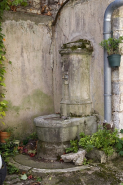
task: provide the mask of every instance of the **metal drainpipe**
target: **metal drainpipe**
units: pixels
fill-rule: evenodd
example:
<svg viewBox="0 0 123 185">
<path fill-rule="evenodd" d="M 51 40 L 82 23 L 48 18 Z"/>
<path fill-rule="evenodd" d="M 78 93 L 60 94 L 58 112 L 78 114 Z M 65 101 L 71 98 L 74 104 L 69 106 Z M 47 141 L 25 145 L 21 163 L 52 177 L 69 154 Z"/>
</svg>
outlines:
<svg viewBox="0 0 123 185">
<path fill-rule="evenodd" d="M 104 118 L 107 123 L 111 123 L 112 121 L 112 114 L 111 97 L 111 66 L 110 68 L 108 63 L 107 56 L 107 52 L 108 51 L 104 50 Z M 105 38 L 106 40 L 111 37 L 112 34 L 111 29 L 111 20 L 113 12 L 113 11 L 123 5 L 123 0 L 116 0 L 110 4 L 107 8 L 105 12 L 104 19 L 104 29 L 103 27 L 104 34 L 103 32 L 104 36 L 104 40 Z"/>
</svg>

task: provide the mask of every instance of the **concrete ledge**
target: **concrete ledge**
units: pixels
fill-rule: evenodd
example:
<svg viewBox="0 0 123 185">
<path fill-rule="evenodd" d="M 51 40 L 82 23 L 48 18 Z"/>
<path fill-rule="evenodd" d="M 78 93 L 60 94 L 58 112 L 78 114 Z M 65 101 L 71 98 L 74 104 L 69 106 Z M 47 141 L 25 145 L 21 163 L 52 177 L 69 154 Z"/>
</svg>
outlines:
<svg viewBox="0 0 123 185">
<path fill-rule="evenodd" d="M 7 21 L 5 20 L 13 21 L 13 20 L 17 21 L 17 22 L 21 20 L 25 21 L 30 20 L 31 22 L 35 22 L 35 24 L 43 23 L 46 24 L 48 22 L 53 20 L 53 18 L 51 16 L 39 15 L 31 13 L 16 12 L 9 11 L 5 11 L 4 14 L 3 18 L 3 22 Z"/>
</svg>

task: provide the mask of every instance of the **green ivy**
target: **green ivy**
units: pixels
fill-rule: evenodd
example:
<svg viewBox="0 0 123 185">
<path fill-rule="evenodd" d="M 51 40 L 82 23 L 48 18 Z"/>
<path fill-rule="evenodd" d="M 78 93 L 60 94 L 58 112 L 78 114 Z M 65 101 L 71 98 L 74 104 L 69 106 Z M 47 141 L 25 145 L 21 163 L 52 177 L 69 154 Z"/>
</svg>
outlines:
<svg viewBox="0 0 123 185">
<path fill-rule="evenodd" d="M 17 147 L 18 147 L 13 141 L 7 140 L 6 139 L 6 143 L 0 143 L 0 153 L 2 157 L 6 163 L 7 167 L 7 170 L 9 174 L 17 173 L 19 172 L 19 168 L 18 170 L 14 165 L 9 164 L 10 158 L 11 157 L 16 156 L 14 155 L 18 154 L 18 152 Z"/>
<path fill-rule="evenodd" d="M 6 51 L 4 43 L 5 39 L 5 35 L 2 32 L 2 19 L 4 10 L 8 10 L 12 7 L 10 6 L 17 6 L 22 4 L 23 2 L 25 7 L 27 4 L 27 0 L 3 0 L 1 1 L 0 2 L 0 86 L 4 87 L 6 86 L 4 82 L 4 76 L 6 72 L 5 65 L 6 58 L 5 57 Z M 2 118 L 6 115 L 5 112 L 7 110 L 7 106 L 8 102 L 5 99 L 5 94 L 1 92 L 0 93 L 0 119 L 4 119 Z M 11 61 L 8 62 L 11 64 Z M 3 122 L 2 122 L 3 124 L 5 123 Z"/>
<path fill-rule="evenodd" d="M 3 0 L 0 4 L 0 86 L 1 86 L 5 87 L 4 78 L 5 72 L 6 74 L 5 65 L 5 56 L 6 52 L 4 44 L 5 36 L 2 32 L 2 18 L 4 10 L 7 10 L 8 9 L 8 5 L 7 0 Z M 6 100 L 2 100 L 4 97 L 5 99 L 5 94 L 1 92 L 0 93 L 0 119 L 1 119 L 6 115 L 5 113 L 7 106 L 7 102 Z M 5 123 L 3 122 L 2 122 L 3 124 Z"/>
</svg>

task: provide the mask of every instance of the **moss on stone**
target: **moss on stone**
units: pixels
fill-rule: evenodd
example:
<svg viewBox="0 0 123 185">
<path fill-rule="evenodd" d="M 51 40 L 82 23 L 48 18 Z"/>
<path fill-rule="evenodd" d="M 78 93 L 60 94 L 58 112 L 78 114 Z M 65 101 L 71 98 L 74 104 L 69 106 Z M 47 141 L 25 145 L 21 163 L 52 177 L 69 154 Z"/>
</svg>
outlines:
<svg viewBox="0 0 123 185">
<path fill-rule="evenodd" d="M 76 49 L 80 48 L 87 51 L 88 52 L 93 52 L 93 48 L 90 41 L 89 40 L 81 39 L 74 42 L 70 42 L 65 44 L 64 43 L 62 49 L 71 49 L 73 51 L 78 50 Z"/>
<path fill-rule="evenodd" d="M 19 112 L 21 108 L 20 106 L 13 106 L 11 101 L 8 100 L 8 108 L 6 109 L 13 111 L 17 114 L 19 114 Z"/>
<path fill-rule="evenodd" d="M 110 181 L 111 183 L 109 184 L 114 185 L 119 184 L 121 182 L 118 178 L 115 171 L 112 170 L 114 169 L 107 167 L 105 167 L 107 166 L 103 164 L 99 164 L 100 168 L 101 168 L 100 171 L 95 171 L 94 174 L 100 178 L 106 179 L 104 180 L 106 181 Z"/>
<path fill-rule="evenodd" d="M 70 49 L 73 51 L 79 48 L 75 45 L 73 45 Z"/>
<path fill-rule="evenodd" d="M 9 100 L 8 101 L 8 110 L 6 114 L 7 114 L 5 118 L 5 126 L 10 126 L 14 128 L 14 135 L 17 135 L 17 137 L 19 132 L 21 134 L 19 134 L 22 138 L 26 136 L 24 135 L 31 132 L 31 131 L 33 132 L 34 125 L 33 124 L 33 119 L 38 116 L 46 114 L 49 114 L 54 112 L 54 108 L 53 99 L 52 97 L 44 93 L 38 89 L 37 89 L 33 91 L 32 92 L 32 93 L 24 97 L 23 98 L 21 102 L 18 106 L 15 106 L 14 103 Z"/>
<path fill-rule="evenodd" d="M 30 110 L 32 107 L 33 109 L 37 107 L 37 111 L 40 111 L 38 110 L 43 111 L 52 112 L 53 110 L 53 101 L 52 97 L 49 96 L 38 89 L 36 90 L 35 90 L 31 93 L 33 94 L 30 94 L 24 97 L 22 100 L 21 104 L 18 106 L 14 106 L 10 100 L 8 100 L 8 110 L 15 112 L 16 114 L 20 113 L 20 111 Z"/>
</svg>

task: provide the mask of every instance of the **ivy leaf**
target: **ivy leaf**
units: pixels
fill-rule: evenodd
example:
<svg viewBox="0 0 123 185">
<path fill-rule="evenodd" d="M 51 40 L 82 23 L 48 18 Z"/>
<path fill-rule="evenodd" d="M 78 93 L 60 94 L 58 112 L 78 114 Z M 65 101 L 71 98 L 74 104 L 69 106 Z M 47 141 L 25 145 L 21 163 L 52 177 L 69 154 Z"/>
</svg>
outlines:
<svg viewBox="0 0 123 185">
<path fill-rule="evenodd" d="M 4 55 L 6 53 L 4 51 L 0 51 L 0 55 Z"/>
<path fill-rule="evenodd" d="M 6 86 L 5 83 L 0 83 L 0 85 L 5 87 Z"/>
<path fill-rule="evenodd" d="M 3 125 L 6 125 L 4 124 L 6 123 L 2 122 Z"/>
<path fill-rule="evenodd" d="M 123 151 L 120 151 L 119 153 L 122 157 L 123 155 Z"/>
<path fill-rule="evenodd" d="M 123 133 L 123 129 L 122 130 L 121 128 L 120 133 Z"/>
<path fill-rule="evenodd" d="M 21 6 L 25 6 L 24 7 L 28 5 L 28 3 L 27 2 L 23 2 L 22 1 Z"/>
<path fill-rule="evenodd" d="M 1 115 L 4 116 L 6 115 L 4 111 L 0 112 Z"/>
<path fill-rule="evenodd" d="M 122 145 L 119 141 L 116 145 L 117 150 L 118 149 L 121 149 L 122 147 Z"/>
</svg>

